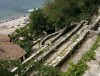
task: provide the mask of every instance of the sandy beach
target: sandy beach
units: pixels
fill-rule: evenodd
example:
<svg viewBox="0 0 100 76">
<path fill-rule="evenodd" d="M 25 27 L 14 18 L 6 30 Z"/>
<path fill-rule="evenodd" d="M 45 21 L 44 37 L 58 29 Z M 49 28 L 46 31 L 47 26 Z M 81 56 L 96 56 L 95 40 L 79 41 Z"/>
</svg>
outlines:
<svg viewBox="0 0 100 76">
<path fill-rule="evenodd" d="M 13 33 L 15 30 L 25 26 L 28 22 L 29 24 L 29 17 L 28 16 L 25 16 L 17 18 L 12 18 L 12 20 L 7 20 L 1 21 L 0 26 L 0 33 L 7 35 Z"/>
</svg>

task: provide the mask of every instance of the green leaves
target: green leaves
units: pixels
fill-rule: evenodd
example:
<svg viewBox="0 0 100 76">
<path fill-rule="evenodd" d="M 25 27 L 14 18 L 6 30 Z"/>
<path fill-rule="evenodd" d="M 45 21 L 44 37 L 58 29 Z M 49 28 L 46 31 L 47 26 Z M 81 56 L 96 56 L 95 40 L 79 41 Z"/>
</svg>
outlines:
<svg viewBox="0 0 100 76">
<path fill-rule="evenodd" d="M 97 7 L 99 1 L 100 4 L 100 0 L 54 0 L 54 2 L 50 2 L 50 0 L 49 0 L 47 4 L 45 4 L 44 8 L 44 12 L 48 18 L 48 20 L 51 24 L 52 22 L 52 25 L 59 29 L 60 28 L 65 26 L 66 25 L 70 25 L 71 22 L 74 21 L 78 22 L 79 21 L 82 19 L 86 19 L 91 15 L 89 14 L 94 13 L 97 11 L 94 12 L 94 11 Z"/>
<path fill-rule="evenodd" d="M 79 60 L 77 64 L 71 64 L 70 69 L 69 67 L 67 73 L 66 71 L 66 76 L 82 76 L 87 69 L 89 68 L 87 64 L 85 63 L 88 62 L 91 60 L 95 59 L 95 51 L 100 45 L 100 36 L 98 36 L 96 40 L 91 49 L 82 56 L 81 60 Z"/>
<path fill-rule="evenodd" d="M 60 76 L 60 71 L 59 71 L 55 68 L 49 66 L 45 66 L 40 63 L 41 62 L 37 62 L 33 64 L 35 65 L 32 69 L 33 71 L 37 71 L 37 74 L 34 76 Z"/>
<path fill-rule="evenodd" d="M 3 76 L 14 76 L 11 72 L 6 69 L 7 68 L 0 67 L 0 75 Z"/>
<path fill-rule="evenodd" d="M 30 24 L 32 31 L 33 29 L 34 34 L 43 34 L 43 30 L 44 31 L 46 32 L 48 27 L 47 19 L 42 10 L 38 9 L 39 10 L 36 10 L 32 12 L 31 12 L 30 16 L 31 22 L 31 26 Z"/>
<path fill-rule="evenodd" d="M 21 62 L 17 61 L 3 60 L 1 60 L 0 63 L 0 76 L 14 76 L 14 74 L 10 72 L 10 70 L 11 68 L 17 66 L 18 67 L 22 66 L 21 65 L 20 66 Z"/>
</svg>

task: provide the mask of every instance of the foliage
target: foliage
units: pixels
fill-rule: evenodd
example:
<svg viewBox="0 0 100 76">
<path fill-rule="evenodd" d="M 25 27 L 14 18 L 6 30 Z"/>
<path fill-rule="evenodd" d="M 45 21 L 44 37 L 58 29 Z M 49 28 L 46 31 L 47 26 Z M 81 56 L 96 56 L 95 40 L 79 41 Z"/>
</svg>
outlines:
<svg viewBox="0 0 100 76">
<path fill-rule="evenodd" d="M 42 10 L 38 9 L 39 10 L 34 10 L 36 11 L 31 12 L 29 18 L 30 16 L 30 23 L 28 24 L 24 27 L 16 30 L 13 34 L 9 35 L 11 39 L 11 41 L 21 46 L 27 53 L 30 52 L 31 49 L 33 45 L 33 41 L 32 43 L 33 39 L 35 40 L 42 36 L 43 36 L 44 32 L 48 32 L 46 31 L 53 28 L 50 26 L 51 27 L 47 26 L 50 24 L 47 24 L 47 19 L 45 15 L 43 14 Z M 20 37 L 24 39 L 20 40 Z"/>
<path fill-rule="evenodd" d="M 87 53 L 83 55 L 81 59 L 82 60 L 79 60 L 77 64 L 72 64 L 70 67 L 70 69 L 69 67 L 67 73 L 66 71 L 66 76 L 82 76 L 87 69 L 88 69 L 88 65 L 85 63 L 88 62 L 91 60 L 95 59 L 95 53 L 96 47 L 97 49 L 100 45 L 99 42 L 100 44 L 100 36 L 98 36 L 96 40 L 91 49 L 87 52 L 85 52 Z"/>
<path fill-rule="evenodd" d="M 41 35 L 42 34 L 48 30 L 50 28 L 48 23 L 47 22 L 47 18 L 43 12 L 42 9 L 37 9 L 39 10 L 36 10 L 32 12 L 31 11 L 30 17 L 31 21 L 30 24 L 31 22 L 30 26 L 32 30 L 34 33 L 35 34 Z"/>
<path fill-rule="evenodd" d="M 34 67 L 32 69 L 33 72 L 34 70 L 39 72 L 34 75 L 36 76 L 59 76 L 60 75 L 60 71 L 58 71 L 58 70 L 54 68 L 49 66 L 45 66 L 40 63 L 36 62 Z"/>
<path fill-rule="evenodd" d="M 42 8 L 44 9 L 39 9 L 32 12 L 31 11 L 29 18 L 30 16 L 30 23 L 26 26 L 20 29 L 17 29 L 16 32 L 10 35 L 11 41 L 13 41 L 15 43 L 19 44 L 22 48 L 28 52 L 29 52 L 32 46 L 32 42 L 34 37 L 35 37 L 35 40 L 44 35 L 44 33 L 47 33 L 49 29 L 50 31 L 55 29 L 56 31 L 64 27 L 65 25 L 69 26 L 71 22 L 75 22 L 75 21 L 77 22 L 81 20 L 82 19 L 86 19 L 88 15 L 89 17 L 91 13 L 95 11 L 97 7 L 100 2 L 100 0 L 73 0 L 48 0 L 44 7 Z M 19 37 L 23 37 L 24 40 L 19 40 Z"/>
<path fill-rule="evenodd" d="M 45 66 L 41 64 L 41 62 L 36 61 L 38 62 L 34 62 L 32 59 L 31 61 L 20 66 L 17 70 L 15 74 L 18 74 L 20 76 L 28 76 L 32 73 L 36 74 L 33 76 L 60 76 L 61 72 L 57 69 L 50 66 Z M 30 68 L 28 71 L 27 68 L 28 68 L 30 67 Z"/>
<path fill-rule="evenodd" d="M 82 19 L 87 19 L 91 14 L 91 13 L 95 11 L 97 7 L 100 2 L 100 0 L 55 0 L 51 1 L 47 0 L 50 2 L 47 2 L 43 9 L 44 10 L 40 9 L 36 10 L 30 13 L 30 23 L 28 24 L 24 27 L 20 29 L 17 29 L 16 32 L 10 35 L 9 35 L 11 39 L 12 42 L 16 43 L 22 47 L 25 51 L 29 52 L 31 49 L 33 43 L 32 43 L 34 36 L 36 40 L 38 38 L 42 36 L 43 36 L 44 32 L 46 32 L 51 29 L 53 29 L 58 30 L 62 28 L 66 25 L 68 25 L 69 26 L 72 21 L 77 22 L 81 20 Z M 95 44 L 93 46 L 87 53 L 83 55 L 82 59 L 76 64 L 71 64 L 71 66 L 66 73 L 61 73 L 61 76 L 81 76 L 88 68 L 87 64 L 85 63 L 87 62 L 94 58 L 95 54 L 94 50 L 99 46 L 98 42 L 100 42 L 100 37 L 98 37 Z M 44 66 L 39 63 L 31 63 L 34 65 L 32 69 L 32 70 L 36 70 L 38 73 L 37 72 L 36 76 L 60 76 L 60 72 L 56 69 L 51 67 Z M 25 65 L 20 65 L 18 72 L 20 76 L 26 75 L 26 73 L 22 72 L 22 69 L 26 67 L 26 63 Z M 5 70 L 6 67 L 2 67 L 4 68 L 0 68 L 0 69 Z M 23 39 L 21 40 L 18 38 L 22 37 Z M 3 76 L 1 70 L 1 75 Z M 7 73 L 11 73 L 9 72 L 7 71 Z M 0 65 L 2 65 L 1 63 Z"/>
<path fill-rule="evenodd" d="M 32 42 L 33 40 L 34 35 L 32 30 L 31 29 L 29 24 L 28 23 L 25 27 L 18 29 L 13 33 L 10 35 L 9 36 L 12 42 L 17 44 L 23 48 L 27 53 L 30 52 L 31 48 L 33 44 Z M 21 36 L 22 40 L 20 38 Z"/>
<path fill-rule="evenodd" d="M 10 70 L 11 68 L 16 66 L 19 67 L 20 67 L 20 63 L 21 64 L 19 61 L 15 61 L 5 60 L 0 60 L 0 76 L 14 76 L 14 73 L 11 73 Z"/>
<path fill-rule="evenodd" d="M 70 24 L 73 20 L 75 22 L 76 21 L 77 22 L 81 20 L 82 19 L 87 19 L 93 12 L 96 13 L 94 11 L 96 10 L 98 5 L 100 2 L 100 0 L 55 0 L 52 2 L 49 0 L 48 1 L 45 5 L 44 8 L 44 13 L 47 15 L 49 22 L 53 24 L 56 28 L 60 28 L 65 26 L 66 25 L 70 25 Z"/>
<path fill-rule="evenodd" d="M 6 69 L 6 68 L 0 67 L 0 75 L 3 76 L 15 76 L 10 72 Z"/>
<path fill-rule="evenodd" d="M 31 40 L 19 40 L 15 42 L 17 43 L 16 44 L 20 45 L 20 47 L 22 47 L 28 54 L 30 52 L 33 45 L 33 44 Z"/>
<path fill-rule="evenodd" d="M 60 76 L 60 74 L 61 72 L 57 69 L 50 66 L 45 66 L 43 65 L 39 62 L 35 62 L 32 60 L 31 62 L 24 64 L 20 63 L 22 62 L 17 61 L 3 60 L 1 60 L 0 63 L 0 76 L 13 76 L 17 74 L 19 75 L 17 76 L 29 76 L 30 72 L 35 71 L 35 73 L 36 71 L 35 76 Z M 13 73 L 11 72 L 10 71 L 12 67 L 18 67 L 18 70 L 17 68 L 16 72 Z M 30 68 L 32 69 L 27 72 L 25 71 L 29 66 L 30 65 L 34 66 Z"/>
</svg>

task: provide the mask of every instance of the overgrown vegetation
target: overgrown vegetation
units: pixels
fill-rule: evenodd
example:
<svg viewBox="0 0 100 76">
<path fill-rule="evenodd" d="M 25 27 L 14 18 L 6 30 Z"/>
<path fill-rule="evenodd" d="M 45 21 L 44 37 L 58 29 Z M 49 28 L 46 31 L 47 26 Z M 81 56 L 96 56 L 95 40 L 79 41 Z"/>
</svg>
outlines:
<svg viewBox="0 0 100 76">
<path fill-rule="evenodd" d="M 88 62 L 91 60 L 94 60 L 95 58 L 95 51 L 100 45 L 100 36 L 98 36 L 96 40 L 91 49 L 87 52 L 85 52 L 87 53 L 83 55 L 81 59 L 82 60 L 79 60 L 77 64 L 73 64 L 73 62 L 70 67 L 71 68 L 68 68 L 67 72 L 63 75 L 66 76 L 82 76 L 87 69 L 89 68 L 87 64 L 85 63 Z"/>
<path fill-rule="evenodd" d="M 71 23 L 80 21 L 82 19 L 87 19 L 91 14 L 95 13 L 100 2 L 100 0 L 87 0 L 89 1 L 85 0 L 52 0 L 54 1 L 47 0 L 46 4 L 44 5 L 43 9 L 33 10 L 35 11 L 31 12 L 29 18 L 30 16 L 30 23 L 26 26 L 20 29 L 17 29 L 15 34 L 10 35 L 12 41 L 15 43 L 19 44 L 22 48 L 28 52 L 30 52 L 32 45 L 33 44 L 32 41 L 38 39 L 38 38 L 43 36 L 47 34 L 49 32 L 56 31 L 62 28 L 67 25 L 68 27 Z M 21 37 L 24 39 L 19 39 Z"/>
<path fill-rule="evenodd" d="M 45 66 L 40 63 L 41 62 L 37 62 L 33 64 L 35 65 L 30 69 L 28 73 L 33 72 L 33 71 L 36 72 L 34 76 L 60 76 L 60 72 L 61 73 L 58 69 L 48 66 Z M 28 76 L 30 74 L 25 74 Z"/>
<path fill-rule="evenodd" d="M 17 44 L 21 46 L 27 53 L 30 52 L 31 49 L 33 45 L 33 41 L 32 43 L 34 35 L 32 30 L 30 29 L 29 24 L 28 25 L 20 29 L 18 29 L 13 33 L 10 35 L 9 35 L 12 42 Z"/>
<path fill-rule="evenodd" d="M 23 67 L 23 69 L 19 71 L 21 72 L 18 71 L 18 75 L 19 74 L 23 76 L 26 75 L 24 76 L 28 76 L 33 73 L 36 74 L 33 76 L 60 76 L 61 73 L 60 70 L 57 69 L 50 66 L 45 66 L 39 62 L 30 61 L 32 62 L 28 64 L 29 65 L 26 64 L 22 65 L 26 67 Z M 26 72 L 26 68 L 30 67 L 29 66 L 33 66 L 27 71 Z M 27 65 L 27 66 L 26 66 L 26 65 Z"/>
<path fill-rule="evenodd" d="M 28 24 L 24 27 L 20 29 L 17 29 L 13 34 L 9 35 L 11 39 L 11 41 L 19 45 L 28 53 L 29 53 L 33 45 L 33 43 L 32 41 L 44 36 L 46 34 L 49 32 L 53 31 L 54 32 L 66 26 L 70 26 L 72 22 L 77 22 L 83 19 L 87 19 L 87 21 L 89 17 L 97 11 L 97 8 L 100 2 L 100 0 L 54 0 L 52 1 L 48 0 L 43 9 L 39 9 L 34 11 L 30 13 L 30 23 Z M 86 62 L 91 61 L 89 60 L 94 59 L 95 54 L 94 50 L 100 45 L 98 44 L 100 41 L 100 36 L 99 36 L 96 41 L 92 48 L 85 54 L 84 55 L 80 61 L 76 64 L 72 64 L 71 66 L 66 73 L 59 74 L 61 73 L 57 70 L 53 68 L 41 65 L 35 64 L 35 66 L 30 70 L 35 70 L 39 72 L 35 75 L 38 76 L 81 76 L 88 68 Z M 23 65 L 18 72 L 20 73 L 20 76 L 26 75 L 24 72 L 22 75 L 21 70 L 25 65 Z M 0 73 L 1 71 L 0 75 L 5 76 L 3 75 L 4 71 L 3 68 L 1 68 Z M 8 74 L 7 76 L 11 73 L 9 72 L 6 73 Z M 3 70 L 3 74 L 2 72 Z M 12 76 L 11 74 L 10 76 Z M 31 66 L 31 63 L 30 64 Z"/>
<path fill-rule="evenodd" d="M 10 72 L 10 69 L 15 66 L 19 67 L 20 71 L 21 69 L 20 70 L 21 66 L 21 62 L 17 61 L 4 60 L 0 60 L 0 76 L 14 76 L 14 74 Z"/>
<path fill-rule="evenodd" d="M 37 9 L 39 10 L 36 10 L 30 13 L 30 23 L 28 24 L 24 27 L 20 29 L 18 29 L 13 33 L 10 35 L 9 35 L 11 39 L 11 41 L 19 45 L 28 53 L 30 52 L 33 45 L 33 40 L 36 40 L 45 35 L 48 31 L 48 30 L 52 30 L 53 28 L 50 26 L 49 25 L 47 22 L 47 18 L 46 17 L 43 13 L 43 10 L 41 9 Z"/>
<path fill-rule="evenodd" d="M 52 23 L 52 25 L 56 27 L 58 29 L 65 26 L 66 25 L 70 25 L 71 22 L 77 22 L 83 19 L 86 19 L 91 15 L 97 11 L 97 7 L 100 2 L 100 0 L 53 0 L 53 2 L 52 2 L 49 0 L 47 0 L 47 2 L 44 7 L 44 12 L 47 16 L 48 18 L 48 22 Z"/>
<path fill-rule="evenodd" d="M 41 62 L 37 62 L 31 61 L 31 63 L 29 65 L 31 64 L 33 67 L 31 67 L 31 69 L 27 71 L 27 74 L 25 70 L 28 68 L 28 64 L 23 64 L 22 66 L 21 62 L 17 61 L 3 60 L 4 61 L 0 61 L 0 75 L 3 76 L 13 76 L 17 74 L 20 76 L 29 76 L 30 73 L 34 71 L 34 73 L 35 75 L 33 76 L 58 76 L 62 73 L 57 69 L 49 66 L 45 66 L 40 63 Z M 12 67 L 18 67 L 17 71 L 14 73 L 10 72 L 10 71 Z"/>
<path fill-rule="evenodd" d="M 30 26 L 31 28 L 34 32 L 34 34 L 42 35 L 47 32 L 47 30 L 51 29 L 53 27 L 50 27 L 47 21 L 47 18 L 43 12 L 43 10 L 41 9 L 37 9 L 39 10 L 36 10 L 32 12 L 31 11 L 30 18 L 31 22 L 30 20 Z"/>
</svg>

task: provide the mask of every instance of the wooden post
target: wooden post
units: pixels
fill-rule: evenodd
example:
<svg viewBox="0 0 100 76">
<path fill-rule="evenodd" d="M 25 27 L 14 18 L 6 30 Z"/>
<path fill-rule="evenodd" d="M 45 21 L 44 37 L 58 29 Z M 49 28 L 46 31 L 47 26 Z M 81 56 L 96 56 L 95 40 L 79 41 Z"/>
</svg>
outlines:
<svg viewBox="0 0 100 76">
<path fill-rule="evenodd" d="M 25 61 L 25 56 L 22 57 L 23 61 Z"/>
</svg>

